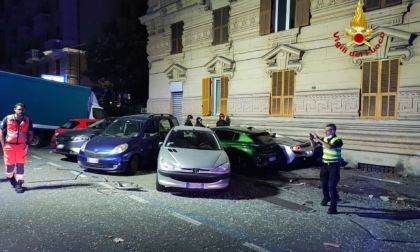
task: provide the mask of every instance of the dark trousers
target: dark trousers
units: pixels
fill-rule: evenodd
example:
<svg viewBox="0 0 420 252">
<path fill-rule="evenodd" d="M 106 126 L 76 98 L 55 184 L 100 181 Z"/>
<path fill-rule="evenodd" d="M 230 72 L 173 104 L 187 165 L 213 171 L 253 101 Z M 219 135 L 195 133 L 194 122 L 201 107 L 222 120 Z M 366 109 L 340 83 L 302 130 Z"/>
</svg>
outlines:
<svg viewBox="0 0 420 252">
<path fill-rule="evenodd" d="M 337 185 L 340 179 L 340 167 L 338 163 L 335 165 L 328 165 L 324 164 L 321 168 L 320 177 L 323 195 L 325 200 L 326 199 L 331 199 L 331 205 L 330 205 L 332 209 L 336 209 L 337 205 L 338 197 Z"/>
</svg>

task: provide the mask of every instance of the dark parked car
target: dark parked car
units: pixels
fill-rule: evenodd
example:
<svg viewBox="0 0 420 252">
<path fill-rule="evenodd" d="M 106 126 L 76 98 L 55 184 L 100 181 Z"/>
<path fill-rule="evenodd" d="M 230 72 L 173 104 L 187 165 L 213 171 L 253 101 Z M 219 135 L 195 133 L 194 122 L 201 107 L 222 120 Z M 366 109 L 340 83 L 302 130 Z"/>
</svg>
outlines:
<svg viewBox="0 0 420 252">
<path fill-rule="evenodd" d="M 81 146 L 95 136 L 99 134 L 108 127 L 111 123 L 117 119 L 117 117 L 110 117 L 101 120 L 92 124 L 86 128 L 82 129 L 76 129 L 68 130 L 64 132 L 59 134 L 56 136 L 54 152 L 60 154 L 64 155 L 67 157 L 73 157 L 77 156 L 80 150 Z"/>
<path fill-rule="evenodd" d="M 226 151 L 229 157 L 232 169 L 241 171 L 257 167 L 263 167 L 270 166 L 276 168 L 280 168 L 279 165 L 285 163 L 285 158 L 281 151 L 279 146 L 268 132 L 251 127 L 213 127 L 212 129 L 216 134 L 225 148 L 226 146 Z"/>
<path fill-rule="evenodd" d="M 100 134 L 83 144 L 78 155 L 78 164 L 83 168 L 87 170 L 94 170 L 110 172 L 114 173 L 119 172 L 124 172 L 130 175 L 135 174 L 139 168 L 156 162 L 159 150 L 159 142 L 163 142 L 167 134 L 172 127 L 179 125 L 176 117 L 166 114 L 141 114 L 121 117 L 115 121 Z"/>
</svg>

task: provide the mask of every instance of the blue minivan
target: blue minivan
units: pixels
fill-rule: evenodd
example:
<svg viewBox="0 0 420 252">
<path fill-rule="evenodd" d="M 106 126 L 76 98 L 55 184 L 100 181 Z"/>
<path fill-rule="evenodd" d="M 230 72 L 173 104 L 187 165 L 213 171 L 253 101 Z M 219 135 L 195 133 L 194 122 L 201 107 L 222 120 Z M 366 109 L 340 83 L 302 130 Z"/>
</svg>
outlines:
<svg viewBox="0 0 420 252">
<path fill-rule="evenodd" d="M 141 114 L 121 117 L 113 122 L 110 126 L 99 135 L 93 138 L 82 146 L 77 157 L 79 166 L 87 170 L 92 170 L 103 171 L 111 173 L 125 173 L 129 175 L 135 174 L 139 168 L 149 165 L 155 164 L 159 151 L 159 142 L 163 142 L 167 134 L 172 127 L 179 125 L 176 117 L 168 114 Z"/>
</svg>

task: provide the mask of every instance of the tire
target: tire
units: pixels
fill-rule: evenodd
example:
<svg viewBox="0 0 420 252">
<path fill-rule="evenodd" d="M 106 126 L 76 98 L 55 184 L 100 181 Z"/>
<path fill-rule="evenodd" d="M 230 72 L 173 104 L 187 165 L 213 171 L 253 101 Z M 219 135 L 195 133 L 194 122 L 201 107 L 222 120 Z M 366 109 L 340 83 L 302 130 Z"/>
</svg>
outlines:
<svg viewBox="0 0 420 252">
<path fill-rule="evenodd" d="M 42 142 L 42 140 L 41 135 L 34 133 L 32 140 L 32 142 L 30 144 L 31 147 L 40 147 Z"/>
<path fill-rule="evenodd" d="M 139 157 L 137 154 L 135 154 L 131 156 L 126 170 L 126 174 L 129 175 L 135 175 L 137 172 L 138 171 L 140 162 Z"/>
<path fill-rule="evenodd" d="M 159 184 L 157 176 L 158 176 L 156 173 L 156 190 L 160 192 L 164 192 L 166 188 L 165 187 L 165 186 Z"/>
</svg>

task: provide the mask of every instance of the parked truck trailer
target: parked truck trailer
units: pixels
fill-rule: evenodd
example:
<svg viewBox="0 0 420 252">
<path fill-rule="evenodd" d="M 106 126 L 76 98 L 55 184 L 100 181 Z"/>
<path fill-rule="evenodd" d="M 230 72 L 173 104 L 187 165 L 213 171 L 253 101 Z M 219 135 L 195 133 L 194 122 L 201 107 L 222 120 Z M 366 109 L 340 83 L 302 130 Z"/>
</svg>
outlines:
<svg viewBox="0 0 420 252">
<path fill-rule="evenodd" d="M 16 103 L 21 102 L 26 105 L 26 110 L 25 114 L 31 119 L 34 127 L 34 137 L 31 145 L 37 147 L 44 143 L 49 142 L 56 128 L 73 118 L 92 118 L 101 119 L 107 116 L 101 106 L 99 106 L 97 99 L 89 87 L 85 87 L 72 84 L 63 83 L 44 79 L 0 71 L 0 120 L 9 114 L 13 114 L 13 108 Z"/>
</svg>

